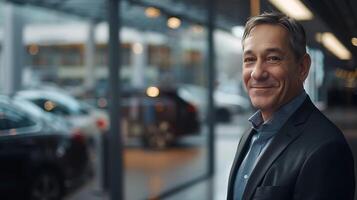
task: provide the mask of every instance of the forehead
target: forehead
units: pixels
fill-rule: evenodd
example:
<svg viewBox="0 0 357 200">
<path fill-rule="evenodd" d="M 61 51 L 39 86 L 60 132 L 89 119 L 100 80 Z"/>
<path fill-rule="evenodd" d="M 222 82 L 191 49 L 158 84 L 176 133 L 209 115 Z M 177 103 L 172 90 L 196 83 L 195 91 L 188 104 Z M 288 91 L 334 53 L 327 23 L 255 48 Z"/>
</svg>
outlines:
<svg viewBox="0 0 357 200">
<path fill-rule="evenodd" d="M 280 49 L 284 51 L 288 50 L 289 45 L 288 38 L 289 34 L 287 30 L 283 27 L 279 25 L 263 24 L 256 26 L 252 28 L 249 34 L 245 39 L 243 42 L 243 51 L 244 53 L 249 52 L 260 51 L 264 51 L 268 49 Z"/>
</svg>

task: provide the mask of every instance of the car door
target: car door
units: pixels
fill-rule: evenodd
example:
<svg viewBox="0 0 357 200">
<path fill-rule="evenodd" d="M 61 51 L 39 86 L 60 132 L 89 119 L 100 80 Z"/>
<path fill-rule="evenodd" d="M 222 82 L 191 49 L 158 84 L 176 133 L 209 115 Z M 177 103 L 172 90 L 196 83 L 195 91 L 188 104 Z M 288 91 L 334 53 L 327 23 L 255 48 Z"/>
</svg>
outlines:
<svg viewBox="0 0 357 200">
<path fill-rule="evenodd" d="M 25 185 L 26 169 L 26 165 L 30 152 L 31 140 L 28 136 L 28 131 L 32 132 L 31 131 L 36 124 L 36 123 L 23 113 L 9 107 L 9 105 L 0 105 L 0 181 L 0 193 L 6 193 L 12 191 L 20 191 Z"/>
</svg>

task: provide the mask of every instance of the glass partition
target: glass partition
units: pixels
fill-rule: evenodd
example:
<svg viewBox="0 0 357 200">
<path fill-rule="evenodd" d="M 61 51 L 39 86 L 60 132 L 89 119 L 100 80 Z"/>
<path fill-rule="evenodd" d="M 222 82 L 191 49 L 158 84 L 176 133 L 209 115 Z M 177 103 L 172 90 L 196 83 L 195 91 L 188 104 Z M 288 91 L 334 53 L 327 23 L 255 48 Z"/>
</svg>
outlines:
<svg viewBox="0 0 357 200">
<path fill-rule="evenodd" d="M 8 88 L 12 95 L 0 96 L 0 103 L 4 101 L 26 117 L 35 119 L 36 127 L 28 127 L 27 136 L 31 140 L 34 129 L 37 135 L 41 135 L 42 140 L 32 145 L 24 156 L 29 158 L 29 164 L 18 164 L 27 172 L 33 171 L 32 182 L 27 176 L 21 177 L 27 183 L 22 186 L 24 191 L 35 189 L 41 182 L 41 177 L 49 177 L 57 187 L 52 192 L 56 195 L 62 194 L 65 189 L 67 199 L 83 199 L 83 193 L 106 196 L 105 191 L 108 187 L 108 178 L 111 174 L 107 169 L 108 149 L 107 133 L 109 125 L 108 104 L 109 89 L 108 80 L 108 25 L 105 18 L 107 14 L 104 1 L 88 4 L 82 1 L 55 4 L 45 3 L 13 4 L 1 1 L 0 9 L 8 9 L 9 6 L 16 10 L 17 21 L 9 21 L 14 24 L 22 23 L 15 40 L 22 42 L 16 47 L 22 50 L 24 56 L 15 58 L 23 63 L 15 70 L 6 67 L 7 72 L 20 74 L 15 81 L 23 84 L 16 88 Z M 120 48 L 121 61 L 120 72 L 120 85 L 122 89 L 121 120 L 121 133 L 125 143 L 124 155 L 125 175 L 125 199 L 139 199 L 154 198 L 174 190 L 180 186 L 207 175 L 207 82 L 207 34 L 206 27 L 197 21 L 176 15 L 169 10 L 125 1 L 122 5 L 121 13 L 123 26 L 120 30 L 121 41 Z M 0 44 L 5 40 L 4 35 L 8 34 L 3 22 L 9 18 L 1 12 L 0 17 Z M 22 134 L 21 130 L 5 129 L 5 135 L 9 138 L 15 134 Z M 44 152 L 53 152 L 47 162 L 45 155 L 35 153 L 37 148 L 44 148 Z M 13 156 L 10 149 L 1 149 L 0 156 Z M 23 141 L 13 138 L 14 146 L 18 148 Z M 35 154 L 43 158 L 46 162 L 30 159 Z M 0 104 L 0 120 L 5 116 Z M 31 168 L 33 162 L 42 167 L 36 169 Z M 0 134 L 0 144 L 3 145 L 3 138 Z M 99 18 L 93 17 L 94 13 L 99 13 Z"/>
<path fill-rule="evenodd" d="M 199 24 L 181 17 L 170 16 L 169 10 L 161 10 L 155 7 L 132 4 L 124 4 L 122 13 L 124 26 L 121 32 L 122 43 L 130 44 L 131 48 L 129 65 L 122 64 L 121 74 L 123 97 L 122 111 L 123 115 L 122 124 L 122 131 L 126 136 L 125 160 L 126 172 L 126 199 L 133 199 L 154 198 L 188 182 L 201 177 L 207 174 L 207 135 L 205 125 L 207 110 L 207 93 L 192 91 L 192 87 L 204 92 L 207 87 L 207 69 L 205 59 L 207 44 L 205 27 Z M 141 192 L 137 192 L 139 187 Z"/>
</svg>

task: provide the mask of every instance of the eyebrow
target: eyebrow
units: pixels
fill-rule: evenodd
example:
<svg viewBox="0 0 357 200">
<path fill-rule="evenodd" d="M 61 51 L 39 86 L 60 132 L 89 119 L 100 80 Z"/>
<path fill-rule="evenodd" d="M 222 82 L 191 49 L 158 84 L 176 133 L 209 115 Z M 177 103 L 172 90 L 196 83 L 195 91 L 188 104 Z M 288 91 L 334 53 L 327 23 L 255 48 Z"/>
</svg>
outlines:
<svg viewBox="0 0 357 200">
<path fill-rule="evenodd" d="M 279 48 L 269 48 L 263 51 L 266 53 L 281 53 L 281 54 L 285 52 L 281 51 L 283 50 Z M 254 54 L 252 50 L 246 50 L 248 51 L 244 51 L 243 54 L 244 55 Z"/>
<path fill-rule="evenodd" d="M 282 49 L 278 48 L 268 48 L 266 51 L 266 52 L 271 53 L 271 52 L 276 53 L 274 52 L 279 53 L 283 53 Z"/>
</svg>

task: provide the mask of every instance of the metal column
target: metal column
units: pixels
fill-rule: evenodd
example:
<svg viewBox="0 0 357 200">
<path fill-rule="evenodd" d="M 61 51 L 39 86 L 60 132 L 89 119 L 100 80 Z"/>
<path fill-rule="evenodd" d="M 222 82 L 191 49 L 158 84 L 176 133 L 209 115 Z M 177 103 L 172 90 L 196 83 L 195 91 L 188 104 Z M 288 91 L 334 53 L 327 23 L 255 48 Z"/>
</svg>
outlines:
<svg viewBox="0 0 357 200">
<path fill-rule="evenodd" d="M 9 3 L 6 4 L 4 9 L 5 13 L 4 32 L 4 36 L 2 52 L 2 61 L 0 71 L 0 82 L 1 80 L 0 88 L 2 93 L 6 94 L 10 94 L 20 89 L 22 85 L 22 78 L 24 54 L 23 31 L 23 22 L 21 14 L 18 7 Z"/>
<path fill-rule="evenodd" d="M 96 76 L 95 69 L 96 71 L 95 64 L 95 52 L 96 48 L 95 43 L 95 28 L 96 24 L 97 23 L 92 20 L 91 19 L 88 23 L 88 27 L 87 34 L 88 34 L 85 47 L 85 60 L 86 74 L 84 82 L 85 84 L 85 88 L 91 92 L 94 88 L 96 81 Z"/>
<path fill-rule="evenodd" d="M 260 0 L 250 0 L 250 10 L 251 16 L 256 16 L 260 14 Z"/>
<path fill-rule="evenodd" d="M 147 62 L 147 54 L 148 56 L 147 48 L 147 44 L 145 40 L 145 34 L 141 33 L 137 33 L 140 39 L 135 42 L 132 51 L 132 57 L 131 55 L 132 63 L 132 85 L 136 87 L 142 87 L 146 84 L 145 77 L 145 66 Z M 142 36 L 139 35 L 142 34 Z"/>
<path fill-rule="evenodd" d="M 215 80 L 216 80 L 215 73 L 216 75 L 215 66 L 214 32 L 215 24 L 215 12 L 216 4 L 215 6 L 216 0 L 207 0 L 208 20 L 207 26 L 208 32 L 207 38 L 208 42 L 207 63 L 208 61 L 208 156 L 209 154 L 208 163 L 208 174 L 213 177 L 215 170 L 215 115 L 215 108 L 213 96 Z"/>
<path fill-rule="evenodd" d="M 120 41 L 119 38 L 119 34 L 121 26 L 119 15 L 120 7 L 120 0 L 107 0 L 108 11 L 109 37 L 109 41 L 108 45 L 109 49 L 109 82 L 110 86 L 109 95 L 109 104 L 110 122 L 109 145 L 109 177 L 110 199 L 113 200 L 124 200 L 124 178 L 123 155 L 123 143 L 122 136 L 120 130 L 120 92 L 119 81 L 120 73 L 121 53 L 119 50 Z"/>
</svg>

